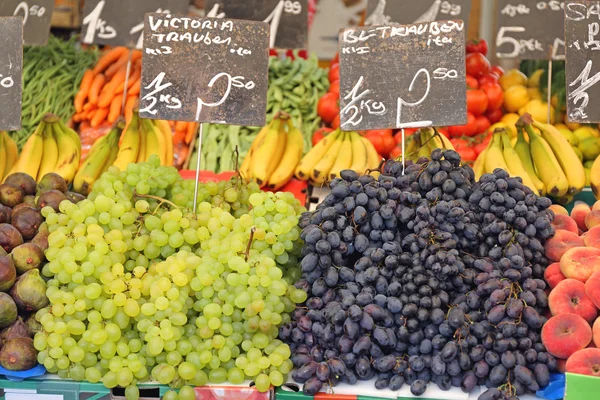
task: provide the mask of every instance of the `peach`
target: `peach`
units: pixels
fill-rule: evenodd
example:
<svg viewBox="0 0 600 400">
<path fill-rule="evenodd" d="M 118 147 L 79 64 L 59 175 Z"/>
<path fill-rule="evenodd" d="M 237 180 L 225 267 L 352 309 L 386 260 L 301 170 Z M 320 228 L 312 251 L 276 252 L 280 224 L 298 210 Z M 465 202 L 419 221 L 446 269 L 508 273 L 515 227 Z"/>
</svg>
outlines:
<svg viewBox="0 0 600 400">
<path fill-rule="evenodd" d="M 586 284 L 574 279 L 565 279 L 559 283 L 550 293 L 548 297 L 548 304 L 553 316 L 554 315 L 574 313 L 582 317 L 587 321 L 591 322 L 597 317 L 597 310 L 596 306 L 586 293 Z"/>
<path fill-rule="evenodd" d="M 593 273 L 585 283 L 585 290 L 586 294 L 595 305 L 596 307 L 600 307 L 600 271 L 598 271 Z"/>
<path fill-rule="evenodd" d="M 600 226 L 595 226 L 588 231 L 583 238 L 585 246 L 590 247 L 600 248 Z"/>
<path fill-rule="evenodd" d="M 583 247 L 585 242 L 575 233 L 566 230 L 558 229 L 553 237 L 546 241 L 545 246 L 545 254 L 551 261 L 558 262 L 566 251 L 575 247 Z"/>
<path fill-rule="evenodd" d="M 557 230 L 564 230 L 569 231 L 575 234 L 578 234 L 579 228 L 575 220 L 569 216 L 560 214 L 556 215 L 551 225 Z"/>
<path fill-rule="evenodd" d="M 592 211 L 586 216 L 585 221 L 586 226 L 588 230 L 594 227 L 595 226 L 599 226 L 600 224 L 600 210 L 595 210 L 593 211 Z"/>
<path fill-rule="evenodd" d="M 587 215 L 591 212 L 591 209 L 587 203 L 580 201 L 576 201 L 575 205 L 571 213 L 571 218 L 573 218 L 577 224 L 580 230 L 585 231 L 588 229 L 585 224 L 585 219 Z"/>
<path fill-rule="evenodd" d="M 571 278 L 576 279 L 582 282 L 586 282 L 591 275 L 600 269 L 600 249 L 588 247 L 574 247 L 565 252 L 560 261 L 560 267 L 561 271 L 566 278 Z"/>
<path fill-rule="evenodd" d="M 592 330 L 588 322 L 583 318 L 576 314 L 561 314 L 552 317 L 543 325 L 541 335 L 542 341 L 547 351 L 555 357 L 566 359 L 577 351 L 585 348 L 590 342 L 592 338 Z"/>
<path fill-rule="evenodd" d="M 567 209 L 560 205 L 554 204 L 553 204 L 548 208 L 553 211 L 556 216 L 559 215 L 564 215 L 568 216 L 569 214 L 567 210 Z"/>
<path fill-rule="evenodd" d="M 585 348 L 587 349 L 580 350 L 571 355 L 568 359 L 565 366 L 566 372 L 586 375 L 600 377 L 600 349 L 596 348 Z"/>
<path fill-rule="evenodd" d="M 597 348 L 599 344 L 600 346 L 600 317 L 598 318 L 597 318 L 592 327 L 593 337 L 593 342 Z"/>
<path fill-rule="evenodd" d="M 566 278 L 562 273 L 560 269 L 560 262 L 556 262 L 551 264 L 545 269 L 544 276 L 545 281 L 548 283 L 551 289 L 555 287 L 560 282 Z"/>
<path fill-rule="evenodd" d="M 600 210 L 600 200 L 598 200 L 593 204 L 592 209 L 593 211 L 598 210 Z"/>
</svg>

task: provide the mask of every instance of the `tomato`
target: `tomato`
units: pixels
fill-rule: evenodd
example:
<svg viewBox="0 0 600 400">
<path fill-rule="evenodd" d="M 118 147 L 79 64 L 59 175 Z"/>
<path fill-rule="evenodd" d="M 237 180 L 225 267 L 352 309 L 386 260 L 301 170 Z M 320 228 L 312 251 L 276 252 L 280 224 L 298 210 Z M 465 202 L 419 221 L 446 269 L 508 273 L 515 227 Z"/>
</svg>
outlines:
<svg viewBox="0 0 600 400">
<path fill-rule="evenodd" d="M 448 127 L 448 131 L 450 136 L 456 138 L 463 136 L 472 136 L 476 134 L 477 124 L 475 116 L 468 111 L 467 116 L 468 121 L 466 125 Z"/>
<path fill-rule="evenodd" d="M 484 115 L 487 117 L 491 124 L 495 124 L 501 120 L 504 114 L 502 108 L 497 108 L 497 109 L 490 111 L 489 111 Z"/>
<path fill-rule="evenodd" d="M 468 148 L 464 148 L 456 149 L 456 150 L 459 154 L 461 157 L 462 161 L 475 161 L 477 157 L 477 154 L 473 148 L 470 148 L 466 147 Z"/>
<path fill-rule="evenodd" d="M 333 82 L 340 79 L 339 76 L 339 64 L 337 63 L 331 65 L 329 70 L 328 77 L 330 82 Z"/>
<path fill-rule="evenodd" d="M 397 146 L 389 153 L 390 158 L 395 159 L 401 156 L 402 154 L 402 150 L 401 146 Z"/>
<path fill-rule="evenodd" d="M 473 39 L 466 44 L 466 50 L 467 54 L 474 53 L 480 53 L 484 56 L 486 56 L 488 52 L 488 45 L 485 39 Z"/>
<path fill-rule="evenodd" d="M 480 78 L 479 79 L 479 83 L 480 87 L 487 84 L 492 83 L 498 83 L 498 81 L 499 77 L 495 74 L 491 72 L 489 73 L 484 75 Z"/>
<path fill-rule="evenodd" d="M 340 115 L 339 114 L 338 96 L 334 93 L 326 93 L 319 99 L 317 107 L 317 112 L 320 117 L 327 123 L 331 123 L 335 117 Z"/>
<path fill-rule="evenodd" d="M 477 131 L 477 133 L 485 133 L 491 125 L 491 124 L 487 117 L 481 115 L 476 117 Z"/>
<path fill-rule="evenodd" d="M 491 83 L 482 86 L 482 89 L 485 93 L 488 99 L 488 110 L 494 110 L 499 109 L 503 105 L 504 99 L 504 92 L 501 86 L 497 83 Z"/>
<path fill-rule="evenodd" d="M 418 129 L 419 128 L 406 128 L 404 129 L 405 139 L 414 134 Z M 402 134 L 401 130 L 398 130 L 396 134 L 394 134 L 394 138 L 397 144 L 401 144 L 402 140 Z"/>
<path fill-rule="evenodd" d="M 478 89 L 479 87 L 479 83 L 476 78 L 473 77 L 469 75 L 467 75 L 466 78 L 467 88 L 470 89 Z"/>
<path fill-rule="evenodd" d="M 503 76 L 505 72 L 503 68 L 499 66 L 496 65 L 491 68 L 491 72 L 494 72 L 499 77 Z"/>
<path fill-rule="evenodd" d="M 467 75 L 470 75 L 476 78 L 479 78 L 484 75 L 490 72 L 491 67 L 489 62 L 485 56 L 480 53 L 472 53 L 466 55 L 466 69 Z"/>
<path fill-rule="evenodd" d="M 473 148 L 477 154 L 480 154 L 488 145 L 492 138 L 492 133 L 488 133 L 480 135 L 479 136 L 480 140 L 477 143 Z"/>
<path fill-rule="evenodd" d="M 478 89 L 476 90 L 467 90 L 467 110 L 471 113 L 476 116 L 482 115 L 486 110 L 488 106 L 488 98 L 486 94 L 483 90 Z"/>
<path fill-rule="evenodd" d="M 331 93 L 335 93 L 339 98 L 340 82 L 341 81 L 337 80 L 330 83 L 329 92 Z"/>
<path fill-rule="evenodd" d="M 461 148 L 470 147 L 470 145 L 468 141 L 464 139 L 460 138 L 451 138 L 450 141 L 456 150 L 460 149 Z"/>
<path fill-rule="evenodd" d="M 340 125 L 340 120 L 339 109 L 338 107 L 338 112 L 337 114 L 331 123 L 332 124 L 330 124 L 333 129 L 338 129 Z"/>
<path fill-rule="evenodd" d="M 339 63 L 339 53 L 340 52 L 336 53 L 332 60 L 331 59 L 330 65 L 337 64 Z"/>
<path fill-rule="evenodd" d="M 327 127 L 322 127 L 313 133 L 312 140 L 312 145 L 314 146 L 321 140 L 331 132 L 335 130 Z"/>
<path fill-rule="evenodd" d="M 438 132 L 448 138 L 450 137 L 449 134 L 448 129 L 446 128 L 437 128 Z"/>
<path fill-rule="evenodd" d="M 396 145 L 396 142 L 393 136 L 393 131 L 390 129 L 383 129 L 381 130 L 373 130 L 365 131 L 365 136 L 374 146 L 378 153 L 387 156 L 393 149 Z"/>
</svg>

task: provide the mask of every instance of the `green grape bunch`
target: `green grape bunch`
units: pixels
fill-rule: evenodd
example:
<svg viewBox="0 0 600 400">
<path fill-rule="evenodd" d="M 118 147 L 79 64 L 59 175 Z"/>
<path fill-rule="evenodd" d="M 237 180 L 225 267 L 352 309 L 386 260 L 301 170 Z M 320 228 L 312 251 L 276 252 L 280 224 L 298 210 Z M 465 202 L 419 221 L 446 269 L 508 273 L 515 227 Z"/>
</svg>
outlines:
<svg viewBox="0 0 600 400">
<path fill-rule="evenodd" d="M 306 292 L 293 286 L 300 276 L 298 261 L 302 247 L 298 218 L 305 210 L 292 194 L 261 192 L 257 185 L 235 177 L 231 181 L 200 184 L 196 213 L 192 212 L 194 184 L 182 179 L 174 168 L 161 166 L 157 156 L 147 162 L 129 165 L 125 172 L 112 167 L 96 182 L 88 198 L 78 203 L 61 202 L 58 213 L 46 206 L 42 211 L 49 228 L 47 263 L 41 272 L 48 280 L 47 295 L 51 304 L 35 314 L 44 329 L 33 338 L 39 361 L 50 372 L 65 378 L 103 383 L 107 388 L 124 387 L 127 400 L 136 400 L 139 396 L 138 382 L 154 381 L 172 386 L 165 398 L 186 400 L 194 397 L 193 386 L 227 382 L 238 384 L 252 379 L 260 392 L 284 383 L 293 366 L 289 346 L 278 340 L 278 326 L 290 322 L 290 313 L 306 299 Z"/>
</svg>

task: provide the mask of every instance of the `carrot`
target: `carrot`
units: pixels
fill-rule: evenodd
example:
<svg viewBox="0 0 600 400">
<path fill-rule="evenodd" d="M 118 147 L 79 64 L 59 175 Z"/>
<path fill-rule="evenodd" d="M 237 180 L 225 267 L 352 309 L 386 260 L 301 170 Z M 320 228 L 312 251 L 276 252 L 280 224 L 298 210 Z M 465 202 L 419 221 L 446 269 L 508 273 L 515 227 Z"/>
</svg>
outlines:
<svg viewBox="0 0 600 400">
<path fill-rule="evenodd" d="M 121 112 L 123 96 L 122 94 L 117 94 L 113 99 L 110 105 L 109 112 L 107 117 L 107 121 L 111 123 L 115 122 L 119 116 Z"/>
<path fill-rule="evenodd" d="M 98 103 L 98 97 L 101 89 L 102 89 L 106 82 L 105 76 L 104 75 L 100 73 L 94 77 L 94 79 L 90 87 L 89 93 L 88 98 L 89 96 L 89 102 L 94 105 Z"/>
<path fill-rule="evenodd" d="M 90 126 L 89 121 L 85 120 L 84 120 L 80 123 L 79 128 L 79 130 L 80 132 L 90 128 Z"/>
<path fill-rule="evenodd" d="M 81 122 L 83 119 L 86 113 L 82 112 L 81 112 L 73 115 L 73 121 L 76 122 Z"/>
<path fill-rule="evenodd" d="M 175 127 L 175 131 L 187 132 L 188 127 L 187 125 L 188 123 L 184 121 L 176 121 Z"/>
<path fill-rule="evenodd" d="M 191 143 L 192 140 L 196 132 L 196 123 L 190 122 L 188 124 L 185 140 L 186 145 L 187 144 Z"/>
<path fill-rule="evenodd" d="M 115 95 L 115 89 L 118 85 L 124 81 L 126 73 L 126 65 L 121 68 L 104 88 L 100 95 L 98 102 L 98 107 L 103 108 L 109 107 Z"/>
<path fill-rule="evenodd" d="M 88 95 L 91 86 L 94 79 L 95 75 L 92 70 L 89 69 L 85 71 L 82 79 L 79 90 L 75 98 L 74 104 L 77 112 L 81 112 L 83 108 L 83 104 Z"/>
<path fill-rule="evenodd" d="M 94 110 L 90 110 L 85 116 L 85 119 L 89 121 L 91 121 L 91 120 L 94 116 L 98 110 L 99 109 L 92 109 Z"/>
<path fill-rule="evenodd" d="M 127 51 L 122 53 L 122 55 L 109 66 L 106 71 L 105 74 L 109 79 L 124 65 L 126 65 L 129 59 L 129 51 Z"/>
<path fill-rule="evenodd" d="M 130 121 L 132 116 L 133 116 L 133 111 L 135 107 L 137 101 L 137 97 L 135 96 L 128 96 L 127 99 L 124 113 L 125 115 L 126 121 Z"/>
<path fill-rule="evenodd" d="M 128 95 L 135 95 L 135 96 L 139 95 L 141 87 L 141 77 L 135 81 L 129 89 L 128 91 Z"/>
<path fill-rule="evenodd" d="M 140 70 L 132 70 L 132 71 L 128 80 L 128 89 L 140 78 L 141 72 Z M 125 81 L 122 82 L 116 86 L 114 93 L 117 94 L 124 93 Z"/>
<path fill-rule="evenodd" d="M 99 126 L 106 118 L 109 112 L 109 108 L 99 108 L 95 113 L 90 123 L 92 128 L 95 128 Z"/>
<path fill-rule="evenodd" d="M 116 47 L 106 52 L 101 56 L 93 70 L 94 73 L 97 74 L 105 71 L 110 65 L 123 56 L 123 54 L 127 54 L 128 49 L 125 47 Z"/>
<path fill-rule="evenodd" d="M 89 102 L 84 104 L 82 112 L 86 112 L 96 107 L 95 106 L 95 105 Z"/>
</svg>

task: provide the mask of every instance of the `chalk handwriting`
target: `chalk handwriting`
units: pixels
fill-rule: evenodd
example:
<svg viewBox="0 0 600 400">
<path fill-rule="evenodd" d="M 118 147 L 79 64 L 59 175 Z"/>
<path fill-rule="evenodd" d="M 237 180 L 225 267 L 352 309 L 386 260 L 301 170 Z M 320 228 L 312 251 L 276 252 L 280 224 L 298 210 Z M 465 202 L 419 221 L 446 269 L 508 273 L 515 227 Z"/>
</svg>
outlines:
<svg viewBox="0 0 600 400">
<path fill-rule="evenodd" d="M 586 109 L 589 103 L 589 95 L 586 91 L 600 81 L 600 71 L 590 78 L 590 74 L 592 69 L 592 60 L 589 60 L 579 76 L 574 81 L 569 84 L 570 87 L 575 87 L 579 82 L 579 86 L 574 90 L 569 93 L 568 98 L 573 100 L 573 104 L 577 106 L 570 114 L 571 117 L 585 119 L 587 118 Z"/>
<path fill-rule="evenodd" d="M 140 109 L 140 113 L 148 112 L 154 116 L 158 111 L 154 108 L 159 102 L 165 104 L 167 108 L 174 109 L 180 109 L 182 105 L 181 101 L 176 97 L 166 94 L 160 94 L 166 89 L 172 86 L 172 83 L 168 82 L 163 83 L 166 73 L 162 72 L 144 89 L 154 89 L 142 98 L 142 101 L 149 101 L 149 103 L 144 109 Z M 160 95 L 157 99 L 156 95 Z"/>
<path fill-rule="evenodd" d="M 384 103 L 376 101 L 370 98 L 366 99 L 367 96 L 371 94 L 371 90 L 367 89 L 363 91 L 359 94 L 358 92 L 362 86 L 364 79 L 362 75 L 353 88 L 343 99 L 351 101 L 340 111 L 340 115 L 351 114 L 350 118 L 342 123 L 342 128 L 348 125 L 357 126 L 362 120 L 361 110 L 366 109 L 367 113 L 373 115 L 384 115 L 387 111 Z"/>
<path fill-rule="evenodd" d="M 98 33 L 98 37 L 102 39 L 111 39 L 117 36 L 116 30 L 100 17 L 105 5 L 106 0 L 101 0 L 91 13 L 86 16 L 83 20 L 83 24 L 88 26 L 83 41 L 85 43 L 93 43 L 97 31 Z"/>
</svg>

